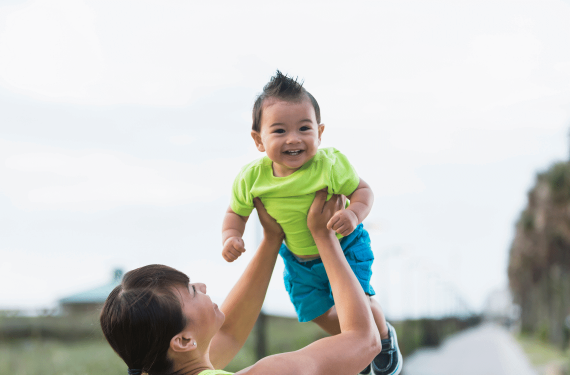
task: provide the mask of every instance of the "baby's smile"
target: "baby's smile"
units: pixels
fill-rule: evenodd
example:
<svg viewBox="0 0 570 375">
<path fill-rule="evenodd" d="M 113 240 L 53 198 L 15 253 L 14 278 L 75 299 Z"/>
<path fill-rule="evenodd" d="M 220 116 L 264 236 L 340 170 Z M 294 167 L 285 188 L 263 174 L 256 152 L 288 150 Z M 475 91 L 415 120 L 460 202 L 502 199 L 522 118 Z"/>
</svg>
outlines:
<svg viewBox="0 0 570 375">
<path fill-rule="evenodd" d="M 288 151 L 284 151 L 284 153 L 290 155 L 290 156 L 294 156 L 298 155 L 302 152 L 304 151 L 302 150 L 286 150 Z"/>
</svg>

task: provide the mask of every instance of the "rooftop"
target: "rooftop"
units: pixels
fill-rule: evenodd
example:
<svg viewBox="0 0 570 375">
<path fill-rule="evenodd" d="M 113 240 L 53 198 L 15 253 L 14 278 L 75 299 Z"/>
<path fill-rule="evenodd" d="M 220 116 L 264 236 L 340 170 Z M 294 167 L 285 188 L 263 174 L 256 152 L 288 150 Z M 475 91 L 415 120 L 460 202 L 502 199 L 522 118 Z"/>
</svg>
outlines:
<svg viewBox="0 0 570 375">
<path fill-rule="evenodd" d="M 106 299 L 111 292 L 116 286 L 120 284 L 123 275 L 123 271 L 119 269 L 116 269 L 113 274 L 113 278 L 111 282 L 105 285 L 69 296 L 59 300 L 60 305 L 75 304 L 100 303 L 104 303 Z"/>
</svg>

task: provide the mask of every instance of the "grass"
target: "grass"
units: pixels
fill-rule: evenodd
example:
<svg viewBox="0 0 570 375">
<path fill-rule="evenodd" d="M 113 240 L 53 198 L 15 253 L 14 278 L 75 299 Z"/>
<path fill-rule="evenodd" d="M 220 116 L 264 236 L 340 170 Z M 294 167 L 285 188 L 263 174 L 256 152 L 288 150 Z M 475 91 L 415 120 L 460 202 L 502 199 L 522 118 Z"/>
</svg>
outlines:
<svg viewBox="0 0 570 375">
<path fill-rule="evenodd" d="M 300 323 L 295 319 L 272 316 L 267 316 L 267 344 L 266 355 L 270 355 L 285 352 L 295 351 L 308 345 L 318 339 L 327 336 L 315 323 Z M 249 336 L 244 346 L 225 369 L 230 372 L 236 372 L 245 368 L 251 365 L 257 361 L 255 349 L 256 347 L 256 331 L 258 327 L 256 326 Z"/>
<path fill-rule="evenodd" d="M 42 338 L 0 340 L 0 374 L 21 375 L 125 375 L 127 371 L 126 365 L 114 352 L 102 337 L 91 335 L 89 339 L 74 341 L 59 340 Z M 298 323 L 296 319 L 292 319 L 269 316 L 267 323 L 267 355 L 299 349 L 326 335 L 315 323 Z M 235 372 L 251 365 L 256 362 L 255 340 L 255 332 L 256 326 L 242 349 L 225 370 Z"/>
<path fill-rule="evenodd" d="M 105 341 L 98 327 L 90 320 L 74 323 L 70 319 L 39 318 L 6 318 L 3 323 L 5 330 L 0 332 L 0 374 L 21 375 L 126 375 L 126 366 Z M 326 335 L 315 323 L 300 323 L 295 319 L 272 316 L 268 316 L 266 336 L 267 344 L 265 355 L 294 351 L 303 347 Z M 425 340 L 430 334 L 438 341 L 449 334 L 461 329 L 460 322 L 450 319 L 441 322 L 425 320 L 394 323 L 399 334 L 401 351 L 409 354 L 419 346 L 426 345 Z M 257 361 L 256 348 L 256 326 L 243 347 L 230 364 L 226 367 L 227 371 L 236 372 L 253 364 Z M 26 338 L 16 338 L 15 333 L 34 334 Z"/>
<path fill-rule="evenodd" d="M 93 375 L 97 374 L 114 375 L 125 375 L 127 370 L 125 365 L 122 361 L 113 351 L 107 343 L 101 340 L 75 342 L 67 343 L 49 340 L 18 340 L 10 342 L 0 342 L 0 374 L 21 375 Z"/>
<path fill-rule="evenodd" d="M 570 347 L 563 351 L 559 348 L 549 344 L 545 343 L 539 339 L 529 335 L 518 335 L 517 340 L 527 355 L 531 363 L 535 367 L 540 367 L 554 364 L 555 365 L 564 365 L 570 368 Z"/>
</svg>

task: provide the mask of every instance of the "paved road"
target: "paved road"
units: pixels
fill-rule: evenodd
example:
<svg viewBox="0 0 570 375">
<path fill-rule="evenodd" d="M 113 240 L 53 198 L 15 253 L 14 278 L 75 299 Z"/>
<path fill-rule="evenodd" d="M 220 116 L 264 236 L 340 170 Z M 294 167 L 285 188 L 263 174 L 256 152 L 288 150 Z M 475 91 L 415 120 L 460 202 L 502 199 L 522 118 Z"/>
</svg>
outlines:
<svg viewBox="0 0 570 375">
<path fill-rule="evenodd" d="M 408 375 L 536 375 L 524 353 L 516 341 L 507 330 L 497 325 L 487 324 L 462 332 L 447 339 L 438 349 L 421 349 L 410 356 L 404 361 L 403 374 Z"/>
</svg>

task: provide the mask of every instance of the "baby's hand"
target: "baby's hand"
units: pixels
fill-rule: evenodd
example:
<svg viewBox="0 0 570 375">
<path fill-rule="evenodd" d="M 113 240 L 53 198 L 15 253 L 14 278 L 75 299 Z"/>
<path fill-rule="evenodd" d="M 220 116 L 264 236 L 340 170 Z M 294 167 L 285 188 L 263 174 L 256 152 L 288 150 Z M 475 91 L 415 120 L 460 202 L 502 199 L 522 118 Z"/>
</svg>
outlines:
<svg viewBox="0 0 570 375">
<path fill-rule="evenodd" d="M 246 251 L 244 245 L 244 240 L 240 237 L 235 236 L 233 237 L 229 237 L 225 242 L 223 247 L 222 254 L 223 258 L 228 262 L 232 262 L 238 258 L 242 253 Z"/>
<path fill-rule="evenodd" d="M 343 208 L 335 213 L 327 223 L 327 227 L 329 230 L 331 229 L 345 237 L 351 234 L 354 230 L 358 224 L 358 219 L 356 215 L 352 210 L 348 210 Z"/>
</svg>

